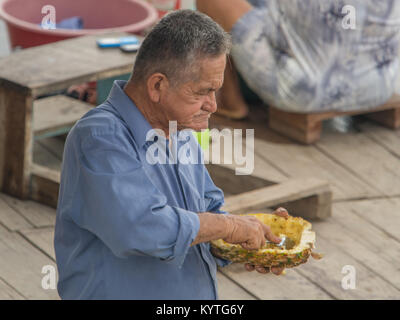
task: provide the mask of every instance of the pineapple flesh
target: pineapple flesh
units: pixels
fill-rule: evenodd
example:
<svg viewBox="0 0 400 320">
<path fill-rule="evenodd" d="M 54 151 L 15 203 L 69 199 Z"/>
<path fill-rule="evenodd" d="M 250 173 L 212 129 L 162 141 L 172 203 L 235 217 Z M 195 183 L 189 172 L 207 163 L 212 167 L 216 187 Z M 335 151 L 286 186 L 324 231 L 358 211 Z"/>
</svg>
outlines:
<svg viewBox="0 0 400 320">
<path fill-rule="evenodd" d="M 270 243 L 268 243 L 259 250 L 247 250 L 237 244 L 231 244 L 224 241 L 222 239 L 211 241 L 212 252 L 217 256 L 235 262 L 244 263 L 248 263 L 265 267 L 283 267 L 290 268 L 295 267 L 306 262 L 314 249 L 315 239 L 315 232 L 311 231 L 312 224 L 299 217 L 290 217 L 286 219 L 273 214 L 263 213 L 257 213 L 253 214 L 247 214 L 254 216 L 270 227 L 272 232 L 276 235 L 281 237 L 285 235 L 286 239 L 284 246 L 280 247 Z"/>
</svg>

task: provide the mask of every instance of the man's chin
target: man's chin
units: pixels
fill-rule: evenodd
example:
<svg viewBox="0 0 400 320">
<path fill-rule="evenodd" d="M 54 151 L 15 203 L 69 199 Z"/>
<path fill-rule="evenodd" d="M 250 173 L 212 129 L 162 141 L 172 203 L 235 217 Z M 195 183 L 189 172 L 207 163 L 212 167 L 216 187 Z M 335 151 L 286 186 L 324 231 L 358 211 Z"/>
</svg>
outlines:
<svg viewBox="0 0 400 320">
<path fill-rule="evenodd" d="M 199 131 L 204 130 L 209 128 L 209 120 L 207 119 L 205 120 L 204 120 L 200 122 L 194 122 L 192 127 L 190 128 L 193 129 L 195 131 Z"/>
</svg>

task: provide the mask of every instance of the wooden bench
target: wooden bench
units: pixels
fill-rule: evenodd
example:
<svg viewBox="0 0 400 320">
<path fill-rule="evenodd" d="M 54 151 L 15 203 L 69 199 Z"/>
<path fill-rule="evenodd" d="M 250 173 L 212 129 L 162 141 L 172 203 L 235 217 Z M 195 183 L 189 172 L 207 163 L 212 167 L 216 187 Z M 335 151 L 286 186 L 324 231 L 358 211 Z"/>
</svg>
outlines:
<svg viewBox="0 0 400 320">
<path fill-rule="evenodd" d="M 35 100 L 33 103 L 33 108 L 34 112 L 33 117 L 33 131 L 35 140 L 51 137 L 68 133 L 74 124 L 86 113 L 93 108 L 93 105 L 84 102 L 64 95 L 57 95 Z"/>
<path fill-rule="evenodd" d="M 310 144 L 316 142 L 320 138 L 322 126 L 322 121 L 340 116 L 349 115 L 364 115 L 388 128 L 395 129 L 400 128 L 400 95 L 392 95 L 392 98 L 383 105 L 369 110 L 363 110 L 347 112 L 335 112 L 313 113 L 306 113 L 308 114 L 299 113 L 285 112 L 273 107 L 269 107 L 269 127 L 275 131 L 296 141 L 305 144 Z"/>
<path fill-rule="evenodd" d="M 126 32 L 113 34 L 79 37 L 18 51 L 0 60 L 0 190 L 11 195 L 24 199 L 31 198 L 41 201 L 52 198 L 54 204 L 54 190 L 58 191 L 58 186 L 48 195 L 49 189 L 55 187 L 59 180 L 59 173 L 50 170 L 32 163 L 32 154 L 33 140 L 66 132 L 90 107 L 84 103 L 65 97 L 52 97 L 36 99 L 40 96 L 50 94 L 67 88 L 71 85 L 113 77 L 131 72 L 135 61 L 136 53 L 125 53 L 117 49 L 99 49 L 96 44 L 96 39 L 105 36 L 127 36 Z"/>
<path fill-rule="evenodd" d="M 232 214 L 252 213 L 261 212 L 270 212 L 280 206 L 284 207 L 294 216 L 300 216 L 306 219 L 317 219 L 321 220 L 329 218 L 332 214 L 332 190 L 330 184 L 326 181 L 322 179 L 312 177 L 302 178 L 291 178 L 279 182 L 270 175 L 268 169 L 265 175 L 260 176 L 255 173 L 248 175 L 236 175 L 236 168 L 241 167 L 237 163 L 227 164 L 213 164 L 208 161 L 212 158 L 206 157 L 206 167 L 215 184 L 223 190 L 225 194 L 225 204 L 222 209 Z"/>
<path fill-rule="evenodd" d="M 246 213 L 267 212 L 265 208 L 275 208 L 279 206 L 284 206 L 293 216 L 300 216 L 306 219 L 326 219 L 332 215 L 332 193 L 329 184 L 323 180 L 311 178 L 305 179 L 293 179 L 280 183 L 239 194 L 226 197 L 224 206 L 222 209 L 233 214 Z"/>
</svg>

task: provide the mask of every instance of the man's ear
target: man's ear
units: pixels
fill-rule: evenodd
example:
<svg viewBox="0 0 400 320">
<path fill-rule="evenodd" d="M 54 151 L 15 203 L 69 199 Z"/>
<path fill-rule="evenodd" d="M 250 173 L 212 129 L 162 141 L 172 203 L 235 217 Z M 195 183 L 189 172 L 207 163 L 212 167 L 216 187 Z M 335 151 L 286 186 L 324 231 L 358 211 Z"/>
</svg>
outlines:
<svg viewBox="0 0 400 320">
<path fill-rule="evenodd" d="M 168 89 L 169 85 L 168 79 L 167 78 L 164 74 L 160 73 L 154 73 L 148 78 L 147 83 L 147 90 L 150 98 L 152 102 L 156 103 L 160 102 L 161 97 L 164 92 Z"/>
</svg>

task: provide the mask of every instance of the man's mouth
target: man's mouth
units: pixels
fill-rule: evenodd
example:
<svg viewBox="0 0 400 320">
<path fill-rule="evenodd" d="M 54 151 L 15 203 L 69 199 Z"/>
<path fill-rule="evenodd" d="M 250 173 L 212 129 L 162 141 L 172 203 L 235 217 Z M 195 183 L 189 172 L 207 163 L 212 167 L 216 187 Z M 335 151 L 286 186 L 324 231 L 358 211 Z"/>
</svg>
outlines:
<svg viewBox="0 0 400 320">
<path fill-rule="evenodd" d="M 208 113 L 206 114 L 201 114 L 194 117 L 197 119 L 205 119 L 203 120 L 210 118 L 211 114 L 212 113 Z"/>
</svg>

